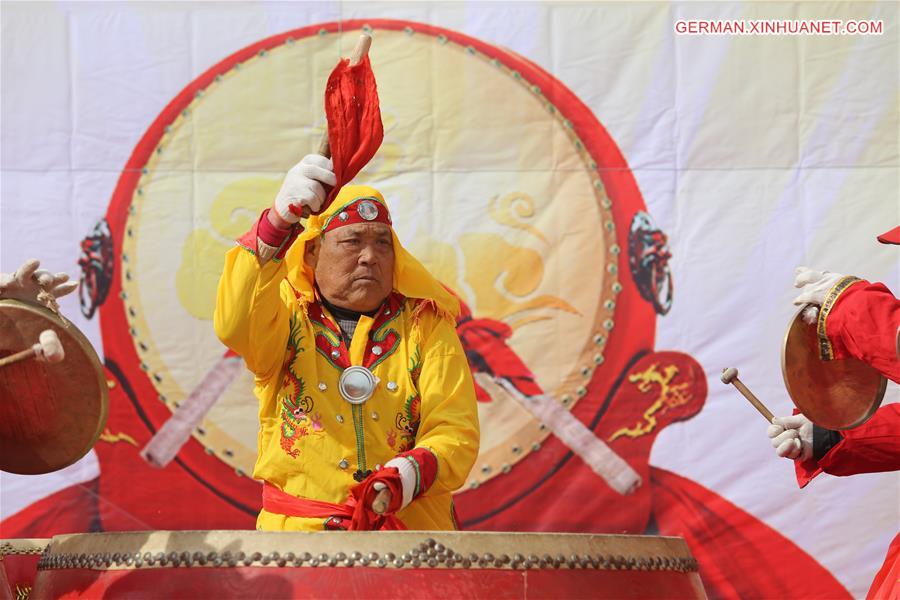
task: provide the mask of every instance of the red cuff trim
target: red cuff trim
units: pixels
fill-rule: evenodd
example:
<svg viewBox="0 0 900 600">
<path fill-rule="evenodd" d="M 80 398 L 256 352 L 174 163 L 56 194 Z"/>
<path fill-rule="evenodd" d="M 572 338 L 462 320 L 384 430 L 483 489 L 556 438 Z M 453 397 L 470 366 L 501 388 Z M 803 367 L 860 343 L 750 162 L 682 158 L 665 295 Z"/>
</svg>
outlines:
<svg viewBox="0 0 900 600">
<path fill-rule="evenodd" d="M 279 249 L 273 258 L 277 261 L 282 260 L 284 256 L 296 238 L 303 230 L 299 223 L 286 230 L 275 227 L 269 220 L 267 215 L 270 209 L 265 209 L 260 217 L 250 230 L 237 240 L 238 244 L 256 256 L 258 252 L 257 239 L 268 245 Z"/>
<path fill-rule="evenodd" d="M 889 244 L 900 245 L 900 226 L 898 226 L 876 237 L 880 243 Z"/>
<path fill-rule="evenodd" d="M 258 223 L 257 236 L 266 244 L 274 247 L 278 247 L 291 235 L 294 228 L 281 229 L 272 224 L 268 217 L 270 209 L 266 209 L 262 213 Z"/>
<path fill-rule="evenodd" d="M 803 461 L 794 461 L 796 478 L 799 486 L 802 490 L 810 481 L 823 472 L 823 470 L 819 464 L 815 459 L 810 458 L 809 460 Z"/>
<path fill-rule="evenodd" d="M 437 458 L 431 450 L 426 448 L 414 448 L 412 450 L 398 454 L 398 457 L 405 458 L 411 461 L 416 469 L 418 482 L 417 488 L 414 492 L 413 499 L 417 498 L 426 492 L 433 484 L 436 478 L 438 467 Z"/>
</svg>

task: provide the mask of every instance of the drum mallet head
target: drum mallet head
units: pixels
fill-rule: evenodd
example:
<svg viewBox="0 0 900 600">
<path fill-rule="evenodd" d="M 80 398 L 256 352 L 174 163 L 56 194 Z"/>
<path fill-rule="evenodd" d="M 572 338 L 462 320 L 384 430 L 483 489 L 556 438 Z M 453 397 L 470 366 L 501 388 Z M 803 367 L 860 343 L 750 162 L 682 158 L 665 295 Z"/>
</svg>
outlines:
<svg viewBox="0 0 900 600">
<path fill-rule="evenodd" d="M 727 385 L 732 383 L 738 376 L 738 371 L 735 367 L 730 367 L 723 370 L 721 377 L 722 382 Z"/>
<path fill-rule="evenodd" d="M 40 333 L 39 339 L 39 343 L 33 346 L 36 356 L 39 361 L 51 363 L 58 363 L 64 359 L 65 353 L 62 344 L 55 331 L 47 329 Z"/>
<path fill-rule="evenodd" d="M 54 330 L 43 330 L 39 336 L 39 342 L 35 344 L 31 347 L 0 359 L 0 367 L 4 367 L 21 361 L 34 358 L 41 362 L 53 363 L 57 363 L 63 360 L 65 355 L 63 346 Z"/>
<path fill-rule="evenodd" d="M 733 384 L 738 390 L 770 423 L 773 422 L 774 416 L 762 402 L 742 383 L 738 377 L 738 370 L 732 366 L 723 370 L 721 377 L 721 381 L 725 384 Z"/>
</svg>

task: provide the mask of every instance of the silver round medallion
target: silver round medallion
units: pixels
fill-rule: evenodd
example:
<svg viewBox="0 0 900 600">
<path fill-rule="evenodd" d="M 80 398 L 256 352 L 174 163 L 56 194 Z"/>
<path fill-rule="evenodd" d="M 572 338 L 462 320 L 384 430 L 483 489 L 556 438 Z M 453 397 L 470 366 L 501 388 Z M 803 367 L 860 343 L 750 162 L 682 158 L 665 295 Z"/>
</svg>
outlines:
<svg viewBox="0 0 900 600">
<path fill-rule="evenodd" d="M 372 221 L 376 219 L 379 213 L 377 205 L 373 202 L 368 200 L 362 200 L 357 207 L 357 212 L 361 218 L 367 221 Z"/>
<path fill-rule="evenodd" d="M 361 366 L 351 366 L 344 370 L 339 379 L 339 390 L 341 395 L 347 402 L 357 405 L 362 404 L 372 396 L 377 385 L 378 380 L 369 369 Z"/>
</svg>

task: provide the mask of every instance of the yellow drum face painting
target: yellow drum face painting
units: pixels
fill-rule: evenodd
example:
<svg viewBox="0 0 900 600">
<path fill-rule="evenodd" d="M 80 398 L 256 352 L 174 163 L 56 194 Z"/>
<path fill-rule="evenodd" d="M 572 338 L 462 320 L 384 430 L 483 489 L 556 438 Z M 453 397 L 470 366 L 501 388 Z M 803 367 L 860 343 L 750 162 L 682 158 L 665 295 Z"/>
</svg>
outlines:
<svg viewBox="0 0 900 600">
<path fill-rule="evenodd" d="M 460 35 L 414 24 L 388 21 L 300 30 L 272 38 L 229 57 L 191 85 L 168 106 L 139 145 L 112 201 L 108 218 L 120 251 L 110 301 L 103 305 L 105 338 L 124 326 L 133 345 L 120 356 L 108 349 L 136 388 L 150 420 L 163 419 L 220 366 L 225 350 L 211 329 L 215 290 L 226 252 L 276 195 L 285 172 L 317 145 L 326 127 L 321 98 L 325 82 L 338 57 L 350 53 L 362 27 L 375 36 L 370 56 L 377 79 L 385 136 L 381 150 L 354 182 L 376 186 L 387 198 L 400 239 L 438 278 L 461 298 L 474 317 L 509 327 L 508 349 L 533 375 L 540 389 L 571 409 L 588 394 L 588 386 L 605 361 L 616 320 L 617 301 L 633 292 L 620 274 L 628 264 L 617 236 L 628 235 L 629 217 L 644 206 L 627 169 L 606 169 L 597 161 L 622 158 L 593 116 L 559 83 L 520 57 Z M 476 372 L 482 433 L 481 454 L 465 490 L 510 471 L 551 433 L 488 375 Z M 251 471 L 256 457 L 256 410 L 249 371 L 232 379 L 193 437 L 241 478 Z M 629 338 L 631 346 L 652 346 L 652 320 Z M 608 181 L 619 182 L 621 202 L 607 195 Z"/>
</svg>

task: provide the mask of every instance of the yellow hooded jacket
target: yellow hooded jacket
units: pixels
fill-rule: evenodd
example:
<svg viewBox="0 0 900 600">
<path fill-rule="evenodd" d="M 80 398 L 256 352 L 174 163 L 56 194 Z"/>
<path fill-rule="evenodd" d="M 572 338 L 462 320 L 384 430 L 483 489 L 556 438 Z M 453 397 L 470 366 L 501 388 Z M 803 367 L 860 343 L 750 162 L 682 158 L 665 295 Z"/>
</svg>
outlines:
<svg viewBox="0 0 900 600">
<path fill-rule="evenodd" d="M 306 242 L 320 235 L 328 219 L 363 196 L 376 200 L 387 210 L 381 194 L 368 186 L 345 186 L 323 215 L 309 217 L 306 227 L 282 260 L 270 260 L 261 266 L 252 247 L 230 249 L 219 285 L 214 322 L 215 330 L 222 342 L 242 356 L 255 377 L 255 394 L 259 401 L 258 456 L 253 476 L 295 497 L 337 503 L 345 503 L 356 472 L 376 469 L 403 451 L 427 447 L 437 459 L 438 471 L 433 485 L 397 514 L 409 529 L 456 529 L 450 494 L 463 484 L 478 454 L 479 430 L 472 376 L 454 326 L 459 304 L 401 245 L 392 231 L 395 254 L 394 290 L 374 317 L 361 316 L 348 349 L 334 320 L 316 296 L 313 271 L 303 261 Z M 343 400 L 337 388 L 343 364 L 368 366 L 379 381 L 373 396 L 360 406 Z M 325 519 L 292 517 L 261 511 L 256 528 L 264 530 L 323 530 Z"/>
</svg>

